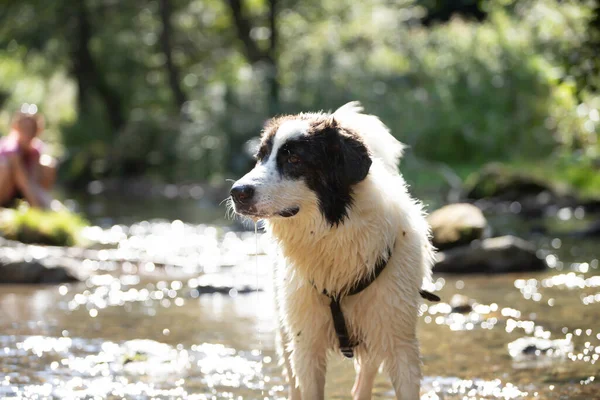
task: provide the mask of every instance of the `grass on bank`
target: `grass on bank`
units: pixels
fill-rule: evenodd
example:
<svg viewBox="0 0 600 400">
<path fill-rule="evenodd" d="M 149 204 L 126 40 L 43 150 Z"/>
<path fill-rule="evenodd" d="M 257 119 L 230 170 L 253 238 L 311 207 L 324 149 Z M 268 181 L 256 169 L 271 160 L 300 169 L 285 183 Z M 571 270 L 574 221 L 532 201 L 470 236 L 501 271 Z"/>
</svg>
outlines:
<svg viewBox="0 0 600 400">
<path fill-rule="evenodd" d="M 90 224 L 82 217 L 67 210 L 63 211 L 46 211 L 28 207 L 22 203 L 17 209 L 0 209 L 0 234 L 8 239 L 26 243 L 59 246 L 71 246 L 82 243 L 80 236 L 81 229 Z"/>
</svg>

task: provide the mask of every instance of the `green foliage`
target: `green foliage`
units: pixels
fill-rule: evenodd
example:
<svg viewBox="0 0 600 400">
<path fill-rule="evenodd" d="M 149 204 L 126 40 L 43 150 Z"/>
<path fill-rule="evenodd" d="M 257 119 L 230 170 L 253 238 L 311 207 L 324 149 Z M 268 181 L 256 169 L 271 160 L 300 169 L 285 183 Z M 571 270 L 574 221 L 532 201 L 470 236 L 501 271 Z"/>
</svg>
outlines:
<svg viewBox="0 0 600 400">
<path fill-rule="evenodd" d="M 451 7 L 428 0 L 383 1 L 385 0 L 280 3 L 277 20 L 279 44 L 277 54 L 279 93 L 278 109 L 283 113 L 334 108 L 350 100 L 361 100 L 368 111 L 381 116 L 400 140 L 410 145 L 410 152 L 419 159 L 458 167 L 466 165 L 475 167 L 491 160 L 541 160 L 556 154 L 565 159 L 575 155 L 591 166 L 600 157 L 598 139 L 600 101 L 592 56 L 600 34 L 593 28 L 600 7 L 596 1 L 548 0 L 459 1 Z M 271 113 L 268 66 L 249 57 L 227 0 L 171 0 L 171 56 L 187 101 L 181 110 L 175 101 L 161 35 L 163 25 L 159 1 L 114 3 L 102 0 L 70 1 L 14 0 L 0 12 L 0 74 L 0 100 L 5 99 L 0 122 L 7 124 L 8 113 L 24 102 L 37 102 L 48 118 L 51 142 L 64 145 L 63 177 L 87 180 L 102 176 L 147 175 L 168 180 L 221 178 L 241 174 L 247 167 L 248 158 L 242 154 L 246 142 L 259 133 L 263 122 Z M 269 3 L 263 0 L 243 0 L 244 12 L 251 24 L 250 35 L 259 50 L 267 50 L 271 34 L 266 16 Z M 96 74 L 77 72 L 78 63 L 86 60 L 81 41 L 82 15 L 87 16 L 90 37 L 87 46 Z M 479 22 L 452 17 L 448 22 L 424 26 L 422 22 L 443 21 L 456 14 L 474 16 Z M 122 121 L 110 117 L 122 112 Z M 61 155 L 63 147 L 55 145 L 55 151 Z"/>
<path fill-rule="evenodd" d="M 19 51 L 10 47 L 6 52 L 0 51 L 0 100 L 4 100 L 0 105 L 0 135 L 7 134 L 10 124 L 10 119 L 13 112 L 19 109 L 22 103 L 35 103 L 43 110 L 46 122 L 46 130 L 43 135 L 43 140 L 51 144 L 54 154 L 58 156 L 62 155 L 62 136 L 58 125 L 74 121 L 76 114 L 73 103 L 75 89 L 73 84 L 62 69 L 55 70 L 50 76 L 27 68 L 40 60 L 32 55 L 27 63 L 20 60 L 18 56 Z"/>
<path fill-rule="evenodd" d="M 577 101 L 572 84 L 561 75 L 561 66 L 547 54 L 581 44 L 588 15 L 583 8 L 571 2 L 532 1 L 533 14 L 508 15 L 503 8 L 495 7 L 491 10 L 489 20 L 481 24 L 465 23 L 459 19 L 427 29 L 417 26 L 409 29 L 399 20 L 400 16 L 381 5 L 362 6 L 351 19 L 339 24 L 324 23 L 312 27 L 308 37 L 292 31 L 290 36 L 303 38 L 295 41 L 294 51 L 282 55 L 283 70 L 289 71 L 289 95 L 296 104 L 293 108 L 329 108 L 354 98 L 361 99 L 368 109 L 378 113 L 400 139 L 411 145 L 413 151 L 420 157 L 451 163 L 480 163 L 492 159 L 506 159 L 517 156 L 541 157 L 548 155 L 555 146 L 558 138 L 582 134 L 582 122 L 576 113 Z M 557 16 L 563 19 L 561 24 L 552 23 Z M 318 40 L 318 37 L 330 37 L 329 41 Z"/>
<path fill-rule="evenodd" d="M 8 239 L 29 243 L 59 246 L 72 246 L 79 243 L 79 232 L 86 226 L 90 224 L 80 216 L 68 211 L 45 211 L 35 208 L 30 208 L 25 206 L 21 206 L 16 210 L 2 210 L 2 218 L 0 218 L 0 233 Z"/>
</svg>

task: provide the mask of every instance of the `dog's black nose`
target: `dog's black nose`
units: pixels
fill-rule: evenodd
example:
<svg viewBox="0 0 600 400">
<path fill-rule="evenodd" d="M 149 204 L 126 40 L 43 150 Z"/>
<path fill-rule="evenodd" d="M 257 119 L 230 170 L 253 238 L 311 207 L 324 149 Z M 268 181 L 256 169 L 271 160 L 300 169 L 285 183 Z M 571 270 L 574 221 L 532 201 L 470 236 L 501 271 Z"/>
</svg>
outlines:
<svg viewBox="0 0 600 400">
<path fill-rule="evenodd" d="M 252 199 L 254 195 L 255 191 L 254 187 L 250 185 L 238 185 L 240 186 L 235 186 L 231 189 L 230 193 L 234 201 L 242 203 L 246 202 Z"/>
</svg>

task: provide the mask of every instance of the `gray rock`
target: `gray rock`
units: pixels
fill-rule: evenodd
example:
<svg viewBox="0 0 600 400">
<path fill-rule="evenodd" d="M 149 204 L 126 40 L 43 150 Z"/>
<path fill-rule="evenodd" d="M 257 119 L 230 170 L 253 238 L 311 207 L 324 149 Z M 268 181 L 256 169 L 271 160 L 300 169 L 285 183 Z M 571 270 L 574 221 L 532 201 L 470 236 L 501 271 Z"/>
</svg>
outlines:
<svg viewBox="0 0 600 400">
<path fill-rule="evenodd" d="M 600 220 L 591 222 L 587 227 L 583 229 L 574 231 L 567 233 L 567 235 L 579 238 L 595 238 L 600 237 Z"/>
<path fill-rule="evenodd" d="M 451 312 L 457 313 L 466 314 L 472 311 L 473 307 L 474 301 L 468 297 L 464 295 L 458 294 L 454 294 L 450 300 L 448 304 L 452 307 Z"/>
<path fill-rule="evenodd" d="M 540 216 L 545 214 L 545 210 L 551 208 L 574 207 L 580 205 L 593 207 L 595 200 L 586 201 L 578 197 L 570 187 L 552 182 L 546 179 L 540 179 L 525 172 L 518 172 L 498 163 L 491 163 L 484 166 L 481 170 L 470 175 L 466 180 L 460 197 L 466 200 L 478 200 L 478 206 L 485 208 L 495 208 L 503 203 L 514 204 L 511 210 L 518 209 L 519 213 L 531 216 Z"/>
<path fill-rule="evenodd" d="M 206 274 L 198 278 L 198 285 L 195 289 L 196 291 L 195 295 L 215 294 L 215 293 L 233 296 L 240 294 L 248 294 L 263 290 L 263 288 L 258 288 L 254 282 L 257 277 L 247 276 L 244 274 Z"/>
<path fill-rule="evenodd" d="M 199 285 L 196 289 L 200 295 L 205 294 L 216 294 L 214 293 L 232 295 L 241 294 L 245 294 L 254 293 L 258 291 L 262 291 L 262 289 L 257 289 L 254 287 L 246 285 L 238 287 L 226 286 L 215 286 L 209 284 L 205 285 Z"/>
<path fill-rule="evenodd" d="M 134 339 L 124 343 L 118 348 L 114 345 L 111 352 L 117 356 L 115 361 L 122 361 L 123 370 L 130 374 L 138 375 L 165 376 L 169 374 L 175 374 L 184 373 L 190 366 L 186 351 L 179 351 L 172 347 L 166 344 L 147 339 Z M 119 365 L 115 362 L 114 369 L 119 369 Z M 109 346 L 104 346 L 105 350 L 111 350 Z"/>
<path fill-rule="evenodd" d="M 434 246 L 440 250 L 445 250 L 472 242 L 473 240 L 482 239 L 488 227 L 487 221 L 480 209 L 471 204 L 465 203 L 458 203 L 445 206 L 435 211 L 429 215 L 428 219 L 433 235 L 432 241 Z"/>
<path fill-rule="evenodd" d="M 564 339 L 557 339 L 553 340 L 535 337 L 523 337 L 507 344 L 509 353 L 514 362 L 513 366 L 516 368 L 529 368 L 548 367 L 558 360 L 566 358 L 569 353 L 573 351 L 574 346 L 572 340 L 572 335 L 568 334 Z"/>
<path fill-rule="evenodd" d="M 62 266 L 53 266 L 47 265 L 40 261 L 12 261 L 4 263 L 0 260 L 0 284 L 54 284 L 80 281 L 80 277 L 70 268 Z"/>
<path fill-rule="evenodd" d="M 539 195 L 541 193 L 552 193 L 556 190 L 549 183 L 531 176 L 525 173 L 513 171 L 501 164 L 495 163 L 491 163 L 484 166 L 480 171 L 473 174 L 467 178 L 464 188 L 464 197 L 471 199 L 494 198 L 512 201 L 517 201 L 526 197 Z"/>
<path fill-rule="evenodd" d="M 447 251 L 438 253 L 434 271 L 438 273 L 501 273 L 542 270 L 548 267 L 545 261 L 537 257 L 535 247 L 522 239 L 512 236 L 502 236 L 473 242 L 469 245 L 455 248 Z"/>
</svg>

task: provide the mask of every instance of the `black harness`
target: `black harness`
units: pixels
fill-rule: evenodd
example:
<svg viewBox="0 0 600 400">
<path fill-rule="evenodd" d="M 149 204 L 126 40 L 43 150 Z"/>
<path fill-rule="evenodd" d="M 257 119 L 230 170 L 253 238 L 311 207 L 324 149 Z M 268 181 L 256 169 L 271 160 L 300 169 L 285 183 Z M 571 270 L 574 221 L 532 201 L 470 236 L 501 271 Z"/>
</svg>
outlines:
<svg viewBox="0 0 600 400">
<path fill-rule="evenodd" d="M 330 298 L 330 308 L 335 331 L 338 338 L 340 350 L 345 357 L 352 359 L 354 355 L 353 348 L 359 344 L 350 339 L 343 313 L 341 307 L 342 296 L 329 293 L 325 288 L 322 293 Z M 359 293 L 368 287 L 371 283 L 375 281 L 387 265 L 389 259 L 391 258 L 392 250 L 388 248 L 385 256 L 378 258 L 375 268 L 372 274 L 367 275 L 353 285 L 351 289 L 347 292 L 346 296 L 351 296 Z M 419 292 L 424 299 L 435 302 L 441 301 L 439 296 L 421 289 Z"/>
</svg>

